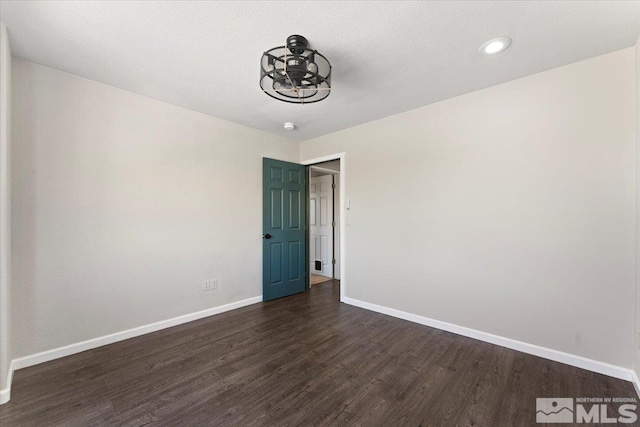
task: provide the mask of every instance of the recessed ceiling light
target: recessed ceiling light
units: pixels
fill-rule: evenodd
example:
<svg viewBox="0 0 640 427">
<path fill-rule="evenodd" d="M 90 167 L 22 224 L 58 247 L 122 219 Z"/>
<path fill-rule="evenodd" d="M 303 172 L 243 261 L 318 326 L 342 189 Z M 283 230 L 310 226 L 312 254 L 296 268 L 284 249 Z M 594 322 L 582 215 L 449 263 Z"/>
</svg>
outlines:
<svg viewBox="0 0 640 427">
<path fill-rule="evenodd" d="M 295 128 L 295 124 L 290 122 L 286 122 L 285 124 L 284 122 L 284 129 L 288 131 L 293 131 Z"/>
<path fill-rule="evenodd" d="M 479 50 L 480 53 L 484 55 L 491 55 L 499 53 L 507 49 L 510 45 L 512 41 L 509 37 L 503 36 L 505 37 L 500 37 L 492 39 L 482 44 Z"/>
</svg>

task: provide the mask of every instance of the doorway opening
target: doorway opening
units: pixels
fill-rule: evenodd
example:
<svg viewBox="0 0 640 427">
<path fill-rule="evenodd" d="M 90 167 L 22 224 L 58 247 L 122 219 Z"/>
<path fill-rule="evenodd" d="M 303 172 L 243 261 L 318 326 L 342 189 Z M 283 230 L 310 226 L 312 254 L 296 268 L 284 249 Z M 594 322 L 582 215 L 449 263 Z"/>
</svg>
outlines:
<svg viewBox="0 0 640 427">
<path fill-rule="evenodd" d="M 311 164 L 308 169 L 308 215 L 309 221 L 308 256 L 309 286 L 312 287 L 333 280 L 340 280 L 341 273 L 340 254 L 340 166 L 340 159 Z"/>
<path fill-rule="evenodd" d="M 311 273 L 328 278 L 339 291 L 340 302 L 345 302 L 346 273 L 345 254 L 346 233 L 345 226 L 349 221 L 350 200 L 345 198 L 346 182 L 345 152 L 296 163 L 263 157 L 263 207 L 262 211 L 263 233 L 263 273 L 262 277 L 263 291 L 263 302 L 307 291 L 311 288 L 310 279 Z M 330 225 L 329 230 L 315 234 L 313 263 L 310 256 L 309 233 L 309 180 L 309 171 L 312 165 L 317 173 L 313 178 L 328 175 L 327 183 L 332 182 L 330 195 L 332 199 L 317 196 L 314 205 L 314 225 Z M 324 190 L 321 185 L 314 188 L 314 192 L 329 190 L 325 184 Z M 339 162 L 330 164 L 334 159 Z"/>
</svg>

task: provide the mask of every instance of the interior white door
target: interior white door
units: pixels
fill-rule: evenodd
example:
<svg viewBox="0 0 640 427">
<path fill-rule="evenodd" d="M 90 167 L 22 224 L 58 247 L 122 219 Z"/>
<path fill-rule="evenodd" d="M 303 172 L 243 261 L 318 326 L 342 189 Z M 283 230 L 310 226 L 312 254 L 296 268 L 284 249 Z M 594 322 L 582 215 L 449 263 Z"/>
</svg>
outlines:
<svg viewBox="0 0 640 427">
<path fill-rule="evenodd" d="M 309 214 L 310 224 L 310 273 L 329 277 L 333 277 L 333 174 L 310 178 L 309 190 L 310 198 Z"/>
</svg>

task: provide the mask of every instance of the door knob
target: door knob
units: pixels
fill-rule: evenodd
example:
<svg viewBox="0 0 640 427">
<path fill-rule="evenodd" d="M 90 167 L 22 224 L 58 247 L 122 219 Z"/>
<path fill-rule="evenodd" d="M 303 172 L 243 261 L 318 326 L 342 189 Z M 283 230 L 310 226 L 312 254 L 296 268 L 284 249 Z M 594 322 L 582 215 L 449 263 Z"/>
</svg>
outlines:
<svg viewBox="0 0 640 427">
<path fill-rule="evenodd" d="M 272 236 L 271 235 L 267 233 L 268 234 L 264 234 L 263 237 L 263 238 L 268 239 L 270 239 Z"/>
</svg>

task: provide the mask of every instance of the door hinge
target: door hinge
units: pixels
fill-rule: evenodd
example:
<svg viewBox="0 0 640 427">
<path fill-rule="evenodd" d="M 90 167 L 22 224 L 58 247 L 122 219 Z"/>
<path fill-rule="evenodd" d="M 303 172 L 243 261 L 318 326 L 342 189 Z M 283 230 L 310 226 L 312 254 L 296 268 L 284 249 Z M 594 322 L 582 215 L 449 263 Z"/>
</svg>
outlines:
<svg viewBox="0 0 640 427">
<path fill-rule="evenodd" d="M 332 259 L 332 264 L 335 265 L 336 263 L 336 259 Z"/>
<path fill-rule="evenodd" d="M 335 189 L 336 188 L 335 183 L 332 183 L 332 189 Z"/>
<path fill-rule="evenodd" d="M 336 222 L 334 221 L 332 221 L 332 227 L 335 227 L 336 226 Z"/>
</svg>

